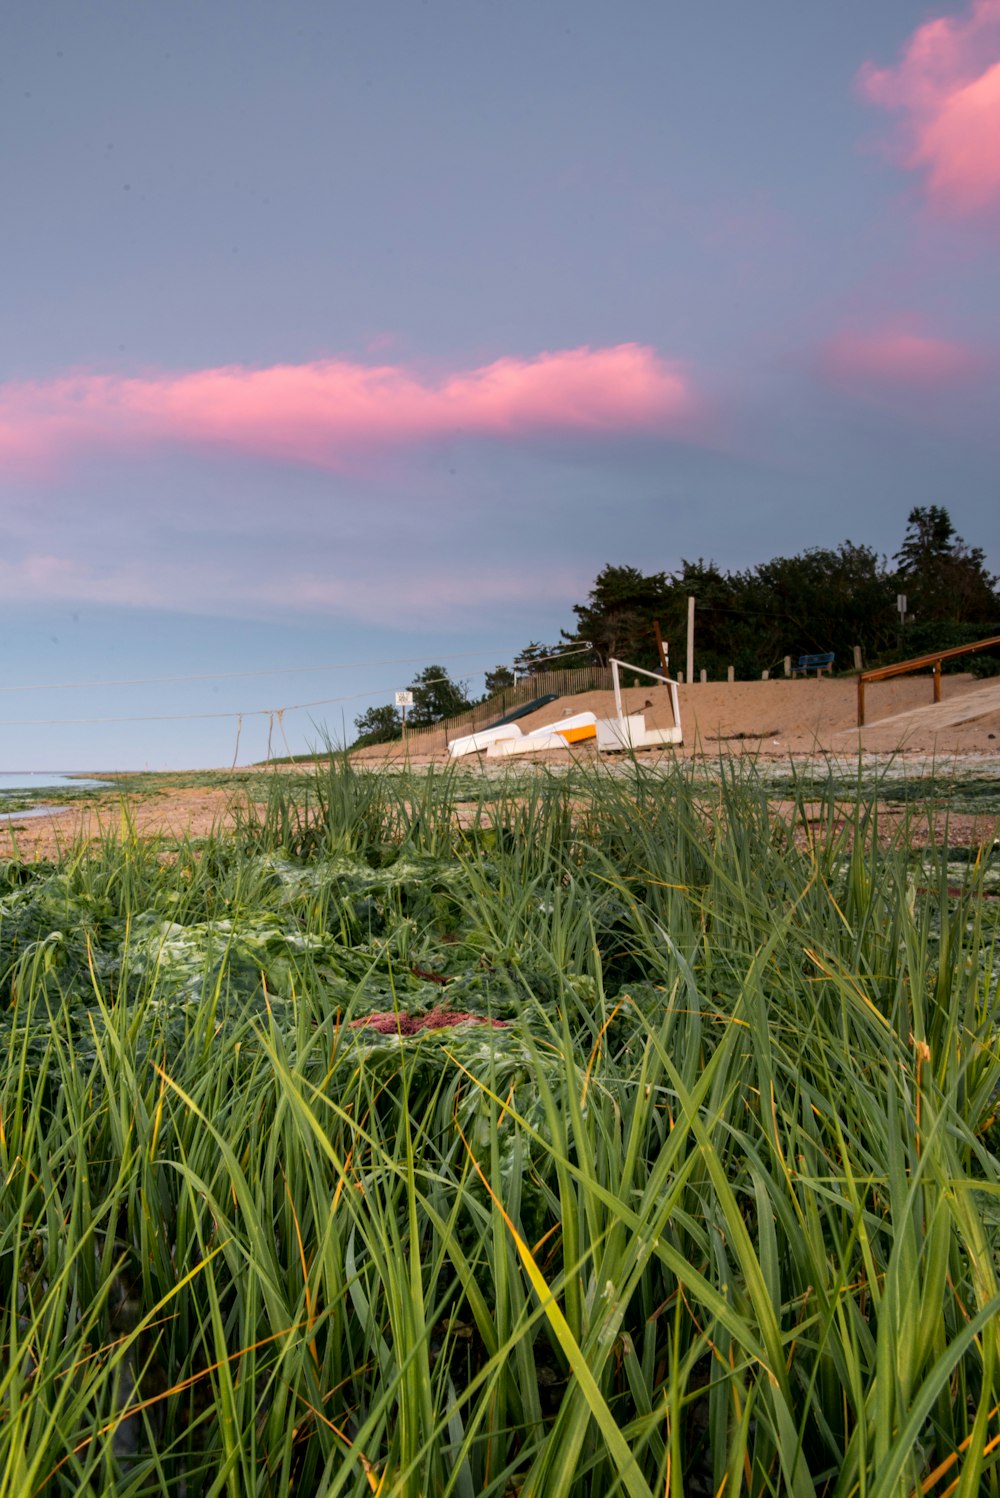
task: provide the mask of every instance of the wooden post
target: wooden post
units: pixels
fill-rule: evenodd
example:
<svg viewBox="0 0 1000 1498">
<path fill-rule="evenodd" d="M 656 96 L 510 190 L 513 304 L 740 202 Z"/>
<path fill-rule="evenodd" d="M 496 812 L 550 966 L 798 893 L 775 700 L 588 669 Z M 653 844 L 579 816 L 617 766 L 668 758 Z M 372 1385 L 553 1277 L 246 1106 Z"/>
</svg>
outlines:
<svg viewBox="0 0 1000 1498">
<path fill-rule="evenodd" d="M 688 596 L 688 612 L 686 654 L 686 680 L 693 685 L 694 679 L 694 630 L 695 600 L 694 596 Z"/>
<path fill-rule="evenodd" d="M 727 680 L 730 684 L 734 683 L 735 677 L 735 669 L 731 664 L 727 669 Z"/>
<path fill-rule="evenodd" d="M 667 649 L 662 638 L 660 627 L 658 621 L 653 621 L 654 634 L 662 670 L 665 677 L 669 675 L 669 666 Z"/>
<path fill-rule="evenodd" d="M 854 668 L 859 673 L 863 670 L 862 653 L 862 648 L 858 645 L 853 646 Z"/>
<path fill-rule="evenodd" d="M 769 680 L 769 670 L 766 669 L 762 671 L 761 678 L 762 681 L 766 681 Z"/>
<path fill-rule="evenodd" d="M 621 679 L 620 664 L 616 658 L 611 658 L 611 669 L 617 719 L 620 726 L 624 732 L 624 712 L 621 694 Z"/>
<path fill-rule="evenodd" d="M 700 672 L 700 680 L 702 684 L 707 683 L 707 670 L 703 667 Z"/>
<path fill-rule="evenodd" d="M 679 685 L 683 685 L 685 682 L 685 672 L 682 670 L 677 673 L 677 681 Z"/>
<path fill-rule="evenodd" d="M 791 657 L 786 655 L 784 658 L 783 666 L 784 670 L 784 676 L 788 679 L 791 675 Z"/>
<path fill-rule="evenodd" d="M 942 663 L 939 658 L 934 664 L 934 676 L 933 699 L 934 703 L 940 703 L 941 699 L 941 685 Z"/>
</svg>

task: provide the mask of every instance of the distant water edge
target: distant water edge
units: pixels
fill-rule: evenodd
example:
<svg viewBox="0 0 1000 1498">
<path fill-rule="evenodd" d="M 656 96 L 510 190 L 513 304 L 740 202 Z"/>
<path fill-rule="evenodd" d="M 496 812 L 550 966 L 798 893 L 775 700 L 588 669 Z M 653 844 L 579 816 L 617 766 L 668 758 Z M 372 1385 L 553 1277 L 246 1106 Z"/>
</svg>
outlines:
<svg viewBox="0 0 1000 1498">
<path fill-rule="evenodd" d="M 84 776 L 75 772 L 39 772 L 11 771 L 0 773 L 0 797 L 8 793 L 68 787 L 84 789 L 96 788 L 108 783 L 100 780 Z"/>
<path fill-rule="evenodd" d="M 65 811 L 69 807 L 49 805 L 41 797 L 55 790 L 86 790 L 100 788 L 109 782 L 68 772 L 11 772 L 0 772 L 0 823 L 56 814 Z"/>
</svg>

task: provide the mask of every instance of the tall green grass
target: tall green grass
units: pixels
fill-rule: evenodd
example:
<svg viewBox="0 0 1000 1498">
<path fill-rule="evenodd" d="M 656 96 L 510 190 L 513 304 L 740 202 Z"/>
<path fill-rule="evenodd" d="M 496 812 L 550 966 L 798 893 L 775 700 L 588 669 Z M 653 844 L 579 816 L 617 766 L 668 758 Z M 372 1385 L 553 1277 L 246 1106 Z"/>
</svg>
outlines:
<svg viewBox="0 0 1000 1498">
<path fill-rule="evenodd" d="M 0 872 L 0 1317 L 0 1498 L 34 1494 L 371 1494 L 604 1498 L 619 1494 L 887 1495 L 1000 1493 L 998 1215 L 997 854 L 969 857 L 957 895 L 945 851 L 916 856 L 908 823 L 882 841 L 876 803 L 859 791 L 845 823 L 842 790 L 802 783 L 792 800 L 827 808 L 804 837 L 753 771 L 723 763 L 709 791 L 684 770 L 524 778 L 469 787 L 468 777 L 362 774 L 336 761 L 295 799 L 276 778 L 265 808 L 242 807 L 233 833 L 175 849 L 123 836 L 57 865 Z M 487 1021 L 388 1035 L 352 1020 L 444 1009 Z"/>
</svg>

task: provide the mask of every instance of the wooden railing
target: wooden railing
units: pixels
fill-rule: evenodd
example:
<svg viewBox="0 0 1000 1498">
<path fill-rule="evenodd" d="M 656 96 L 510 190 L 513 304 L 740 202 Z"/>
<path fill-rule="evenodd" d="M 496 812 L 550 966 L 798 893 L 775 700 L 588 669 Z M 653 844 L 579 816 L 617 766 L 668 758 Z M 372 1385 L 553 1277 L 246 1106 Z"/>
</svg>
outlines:
<svg viewBox="0 0 1000 1498">
<path fill-rule="evenodd" d="M 857 680 L 857 725 L 862 728 L 865 723 L 865 683 L 884 680 L 894 676 L 933 667 L 933 701 L 938 704 L 941 700 L 941 662 L 1000 645 L 1000 635 L 969 644 L 950 648 L 909 660 L 859 673 Z"/>
</svg>

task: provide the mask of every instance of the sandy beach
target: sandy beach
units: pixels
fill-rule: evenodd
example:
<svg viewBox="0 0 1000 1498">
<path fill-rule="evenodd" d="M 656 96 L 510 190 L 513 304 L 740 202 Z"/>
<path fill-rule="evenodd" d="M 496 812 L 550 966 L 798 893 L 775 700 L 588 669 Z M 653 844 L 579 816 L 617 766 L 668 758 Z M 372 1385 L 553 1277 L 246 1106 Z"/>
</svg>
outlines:
<svg viewBox="0 0 1000 1498">
<path fill-rule="evenodd" d="M 643 753 L 642 763 L 702 757 L 707 765 L 721 756 L 752 756 L 771 764 L 820 758 L 855 767 L 859 759 L 880 762 L 888 756 L 918 772 L 928 763 L 1000 778 L 1000 684 L 958 675 L 944 678 L 941 705 L 933 706 L 930 678 L 901 678 L 868 688 L 866 728 L 856 727 L 856 685 L 853 679 L 776 680 L 757 683 L 699 683 L 679 688 L 684 744 L 661 754 Z M 118 776 L 109 791 L 53 815 L 28 817 L 0 825 L 0 858 L 41 859 L 93 840 L 124 837 L 201 838 L 231 822 L 233 802 L 260 793 L 262 767 L 220 773 L 211 784 L 173 784 L 167 773 L 151 787 L 148 777 Z M 448 764 L 446 732 L 440 729 L 412 737 L 406 754 L 397 744 L 359 751 L 353 758 L 358 766 Z M 525 732 L 559 720 L 560 716 L 589 710 L 604 716 L 615 712 L 610 692 L 589 692 L 561 700 L 522 720 Z M 622 695 L 627 711 L 644 711 L 650 726 L 667 726 L 672 720 L 669 695 L 664 687 L 628 687 Z M 997 835 L 996 816 L 952 817 L 949 837 L 972 842 Z M 571 751 L 517 759 L 521 774 L 532 762 L 556 766 L 596 760 L 594 749 L 584 744 Z M 463 759 L 463 767 L 496 776 L 505 772 L 503 761 Z M 302 773 L 303 765 L 271 767 L 267 774 Z"/>
</svg>

